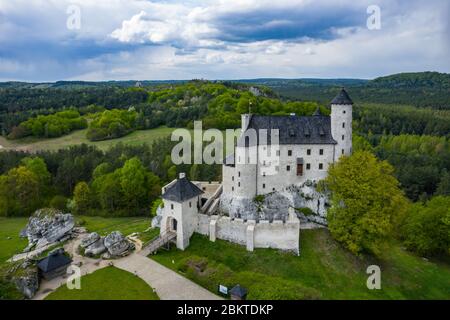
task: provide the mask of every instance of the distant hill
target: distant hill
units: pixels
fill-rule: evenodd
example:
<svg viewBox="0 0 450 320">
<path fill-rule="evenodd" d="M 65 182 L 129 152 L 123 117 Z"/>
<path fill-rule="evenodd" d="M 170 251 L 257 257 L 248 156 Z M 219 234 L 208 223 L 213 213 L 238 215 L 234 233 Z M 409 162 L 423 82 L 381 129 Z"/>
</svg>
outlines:
<svg viewBox="0 0 450 320">
<path fill-rule="evenodd" d="M 401 73 L 380 77 L 372 80 L 362 79 L 317 79 L 311 78 L 293 79 L 271 78 L 226 80 L 225 82 L 252 84 L 269 87 L 284 99 L 307 101 L 316 101 L 327 104 L 336 94 L 341 87 L 346 87 L 355 103 L 364 102 L 390 104 L 402 104 L 420 107 L 430 107 L 436 109 L 450 109 L 450 74 L 434 72 L 417 72 L 415 73 Z M 138 87 L 148 87 L 160 85 L 180 84 L 188 82 L 188 80 L 147 80 L 141 81 L 130 80 L 126 81 L 106 81 L 100 82 L 78 81 L 61 81 L 50 83 L 0 82 L 0 90 L 57 89 L 73 90 L 127 88 Z M 212 82 L 223 82 L 221 79 Z"/>
<path fill-rule="evenodd" d="M 318 101 L 324 103 L 328 103 L 336 94 L 341 86 L 346 87 L 355 103 L 364 102 L 390 104 L 401 104 L 410 105 L 418 107 L 430 107 L 436 109 L 450 109 L 450 74 L 434 72 L 420 72 L 418 73 L 402 73 L 381 77 L 371 80 L 349 79 L 270 79 L 264 80 L 264 85 L 268 86 L 284 98 L 296 100 L 313 101 Z M 256 80 L 257 83 L 262 80 Z"/>
</svg>

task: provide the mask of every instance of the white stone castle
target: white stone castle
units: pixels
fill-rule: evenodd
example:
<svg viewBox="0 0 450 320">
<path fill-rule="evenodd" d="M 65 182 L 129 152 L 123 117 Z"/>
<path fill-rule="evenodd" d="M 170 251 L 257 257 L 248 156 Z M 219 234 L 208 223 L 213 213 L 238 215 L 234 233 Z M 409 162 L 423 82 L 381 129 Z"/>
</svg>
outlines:
<svg viewBox="0 0 450 320">
<path fill-rule="evenodd" d="M 223 239 L 244 245 L 251 251 L 257 247 L 282 249 L 299 253 L 299 232 L 301 215 L 294 209 L 307 208 L 318 216 L 307 218 L 311 221 L 323 222 L 326 214 L 327 196 L 315 190 L 316 183 L 326 177 L 329 165 L 339 160 L 342 155 L 350 155 L 352 151 L 352 110 L 353 103 L 344 88 L 331 102 L 331 116 L 322 115 L 318 108 L 312 116 L 265 116 L 246 114 L 242 115 L 242 131 L 234 153 L 225 159 L 223 167 L 223 183 L 191 182 L 183 175 L 162 188 L 163 206 L 155 223 L 160 225 L 161 231 L 159 243 L 175 240 L 178 248 L 183 249 L 188 246 L 190 237 L 196 232 L 209 236 L 210 240 Z M 268 135 L 267 139 L 262 139 L 261 131 L 268 133 L 272 130 L 278 133 L 275 137 Z M 250 133 L 257 132 L 251 140 Z M 267 156 L 273 150 L 276 155 Z"/>
</svg>

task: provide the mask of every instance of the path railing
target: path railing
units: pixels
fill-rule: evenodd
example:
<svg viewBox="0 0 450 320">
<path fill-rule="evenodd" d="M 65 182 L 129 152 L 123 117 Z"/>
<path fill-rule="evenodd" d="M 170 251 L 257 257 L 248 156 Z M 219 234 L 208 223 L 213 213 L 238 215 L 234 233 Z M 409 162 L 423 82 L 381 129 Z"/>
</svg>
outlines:
<svg viewBox="0 0 450 320">
<path fill-rule="evenodd" d="M 142 250 L 141 249 L 141 254 L 146 256 L 152 253 L 153 253 L 163 246 L 167 244 L 171 241 L 176 238 L 177 235 L 176 232 L 170 231 L 166 231 L 149 241 L 144 244 Z"/>
</svg>

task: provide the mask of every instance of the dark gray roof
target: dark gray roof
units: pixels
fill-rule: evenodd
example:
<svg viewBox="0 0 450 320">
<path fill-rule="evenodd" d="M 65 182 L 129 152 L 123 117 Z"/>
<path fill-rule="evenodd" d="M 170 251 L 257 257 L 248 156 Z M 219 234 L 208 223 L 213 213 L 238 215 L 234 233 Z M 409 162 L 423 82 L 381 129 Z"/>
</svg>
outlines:
<svg viewBox="0 0 450 320">
<path fill-rule="evenodd" d="M 72 261 L 70 258 L 65 255 L 61 253 L 54 253 L 56 254 L 51 254 L 45 258 L 44 258 L 37 263 L 37 266 L 41 271 L 46 272 L 50 272 L 59 268 L 65 266 L 69 265 Z"/>
<path fill-rule="evenodd" d="M 238 284 L 230 290 L 230 294 L 233 295 L 243 298 L 244 297 L 247 295 L 247 289 L 246 289 L 242 287 Z"/>
<path fill-rule="evenodd" d="M 344 105 L 344 104 L 348 105 L 349 104 L 353 104 L 353 102 L 343 87 L 340 92 L 338 94 L 331 102 L 331 104 L 338 104 Z"/>
<path fill-rule="evenodd" d="M 173 201 L 180 202 L 193 198 L 203 193 L 203 191 L 185 177 L 179 179 L 171 186 L 167 188 L 165 192 L 162 196 L 162 198 Z"/>
<path fill-rule="evenodd" d="M 253 115 L 250 120 L 248 129 L 252 128 L 258 132 L 262 129 L 267 129 L 267 144 L 271 144 L 271 137 L 270 130 L 275 129 L 279 129 L 279 144 L 334 144 L 338 143 L 333 138 L 331 132 L 331 121 L 330 116 L 319 115 L 311 116 L 299 116 L 295 115 L 283 116 L 267 116 Z M 239 147 L 244 145 L 244 138 L 246 146 L 253 145 L 253 143 L 249 143 L 249 139 L 242 135 L 238 142 Z M 265 144 L 264 141 L 259 141 L 259 133 L 257 138 L 260 145 Z"/>
</svg>

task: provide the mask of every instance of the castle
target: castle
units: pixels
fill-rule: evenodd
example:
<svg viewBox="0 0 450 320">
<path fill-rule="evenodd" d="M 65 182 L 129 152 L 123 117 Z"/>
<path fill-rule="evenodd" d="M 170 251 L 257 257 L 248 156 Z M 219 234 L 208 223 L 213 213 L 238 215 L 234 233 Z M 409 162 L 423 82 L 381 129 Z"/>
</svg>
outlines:
<svg viewBox="0 0 450 320">
<path fill-rule="evenodd" d="M 190 237 L 196 232 L 209 236 L 210 240 L 223 239 L 244 245 L 251 251 L 257 247 L 283 249 L 299 253 L 299 238 L 300 220 L 294 208 L 306 207 L 316 213 L 319 220 L 326 214 L 327 197 L 314 189 L 315 184 L 326 176 L 329 165 L 339 160 L 342 155 L 350 155 L 352 151 L 352 112 L 353 102 L 343 88 L 331 102 L 331 116 L 322 115 L 319 109 L 311 116 L 266 116 L 243 114 L 241 135 L 235 147 L 235 152 L 224 159 L 222 183 L 200 182 L 191 182 L 183 175 L 163 187 L 162 194 L 164 206 L 160 211 L 160 219 L 161 237 L 176 238 L 177 247 L 183 249 L 188 246 Z M 275 134 L 263 136 L 269 132 Z"/>
</svg>

